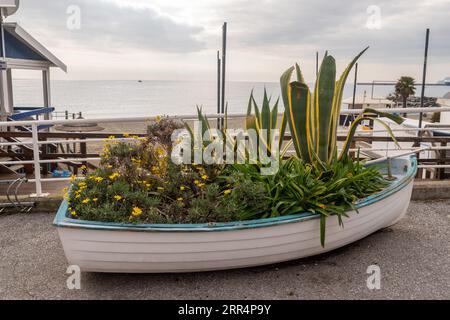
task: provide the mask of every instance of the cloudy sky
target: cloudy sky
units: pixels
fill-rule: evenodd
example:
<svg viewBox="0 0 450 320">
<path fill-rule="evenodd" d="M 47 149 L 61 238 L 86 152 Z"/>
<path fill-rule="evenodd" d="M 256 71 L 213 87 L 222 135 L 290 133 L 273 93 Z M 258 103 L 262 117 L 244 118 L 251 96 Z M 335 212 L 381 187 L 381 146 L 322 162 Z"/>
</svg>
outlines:
<svg viewBox="0 0 450 320">
<path fill-rule="evenodd" d="M 366 46 L 372 47 L 360 62 L 360 80 L 393 80 L 402 75 L 411 75 L 420 81 L 423 59 L 425 28 L 431 28 L 431 38 L 429 62 L 429 81 L 436 81 L 450 75 L 450 0 L 279 0 L 55 0 L 21 0 L 21 7 L 16 15 L 9 17 L 7 21 L 17 21 L 68 65 L 70 73 L 55 72 L 54 79 L 144 79 L 167 80 L 211 80 L 215 78 L 216 51 L 221 45 L 221 26 L 224 21 L 229 22 L 229 64 L 228 71 L 230 80 L 276 82 L 283 71 L 297 60 L 310 81 L 314 80 L 315 52 L 329 50 L 336 58 L 341 70 L 350 58 Z"/>
</svg>

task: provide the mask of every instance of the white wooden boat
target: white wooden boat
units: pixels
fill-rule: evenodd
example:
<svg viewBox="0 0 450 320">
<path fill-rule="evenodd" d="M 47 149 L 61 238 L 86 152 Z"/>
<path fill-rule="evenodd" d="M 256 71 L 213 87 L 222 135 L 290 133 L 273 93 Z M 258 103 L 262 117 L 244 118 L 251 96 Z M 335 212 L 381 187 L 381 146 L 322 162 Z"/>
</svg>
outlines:
<svg viewBox="0 0 450 320">
<path fill-rule="evenodd" d="M 193 272 L 239 268 L 270 264 L 316 255 L 338 248 L 359 240 L 379 230 L 397 223 L 405 214 L 409 206 L 417 163 L 415 155 L 392 160 L 392 173 L 397 179 L 383 191 L 360 201 L 357 205 L 359 212 L 350 211 L 344 228 L 340 227 L 336 217 L 327 219 L 326 244 L 323 248 L 320 243 L 319 219 L 317 215 L 306 213 L 283 217 L 251 221 L 208 225 L 126 225 L 114 223 L 102 223 L 74 220 L 67 217 L 67 203 L 63 202 L 54 222 L 57 228 L 69 265 L 78 265 L 82 271 L 93 272 L 136 273 L 160 273 Z"/>
</svg>

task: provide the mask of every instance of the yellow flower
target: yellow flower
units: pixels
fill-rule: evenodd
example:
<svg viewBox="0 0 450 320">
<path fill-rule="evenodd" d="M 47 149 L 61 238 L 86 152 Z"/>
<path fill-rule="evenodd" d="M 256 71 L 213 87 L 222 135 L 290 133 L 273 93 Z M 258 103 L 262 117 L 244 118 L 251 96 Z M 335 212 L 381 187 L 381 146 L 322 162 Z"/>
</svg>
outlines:
<svg viewBox="0 0 450 320">
<path fill-rule="evenodd" d="M 127 138 L 131 135 L 128 133 L 123 133 L 123 137 L 126 138 Z"/>
<path fill-rule="evenodd" d="M 195 185 L 199 185 L 200 183 L 200 181 L 199 180 L 195 180 L 194 183 Z"/>
<path fill-rule="evenodd" d="M 132 212 L 132 216 L 137 217 L 141 215 L 143 211 L 139 208 L 138 207 L 134 207 Z"/>
<path fill-rule="evenodd" d="M 80 168 L 80 170 L 86 170 L 87 169 L 86 165 L 82 165 Z"/>
<path fill-rule="evenodd" d="M 91 200 L 87 198 L 83 200 L 82 203 L 85 204 L 89 203 L 90 201 Z"/>
<path fill-rule="evenodd" d="M 181 186 L 180 189 L 182 191 L 183 191 L 187 188 L 185 186 Z"/>
<path fill-rule="evenodd" d="M 93 202 L 97 202 L 98 200 L 98 198 L 93 198 L 92 200 Z"/>
<path fill-rule="evenodd" d="M 120 174 L 116 172 L 111 175 L 109 177 L 110 180 L 114 180 L 120 176 Z"/>
<path fill-rule="evenodd" d="M 111 169 L 114 167 L 111 165 L 107 165 L 106 168 Z"/>
<path fill-rule="evenodd" d="M 162 117 L 158 115 L 159 116 L 156 116 L 155 120 L 157 123 L 161 122 L 162 118 Z"/>
<path fill-rule="evenodd" d="M 184 200 L 181 196 L 180 198 L 177 199 L 177 201 L 181 201 L 180 202 Z"/>
<path fill-rule="evenodd" d="M 71 211 L 71 215 L 74 216 L 78 215 L 77 214 L 76 211 L 72 210 L 74 211 Z"/>
<path fill-rule="evenodd" d="M 231 194 L 232 190 L 230 189 L 226 190 L 225 189 L 224 194 L 227 195 Z"/>
<path fill-rule="evenodd" d="M 208 180 L 209 177 L 207 175 L 203 175 L 202 178 L 204 180 Z"/>
<path fill-rule="evenodd" d="M 104 179 L 101 177 L 96 177 L 95 180 L 97 182 L 102 182 Z"/>
<path fill-rule="evenodd" d="M 69 194 L 70 193 L 66 192 L 64 194 L 64 199 L 68 200 L 69 198 Z"/>
<path fill-rule="evenodd" d="M 119 195 L 115 195 L 114 198 L 116 201 L 119 201 L 123 199 L 123 197 Z"/>
<path fill-rule="evenodd" d="M 111 136 L 110 135 L 108 139 L 110 140 L 114 140 L 116 137 L 112 135 Z"/>
<path fill-rule="evenodd" d="M 199 186 L 197 187 L 201 188 L 205 186 L 205 184 L 203 183 L 201 183 L 197 185 Z"/>
<path fill-rule="evenodd" d="M 70 178 L 70 181 L 71 183 L 75 181 L 77 177 L 74 175 L 73 174 Z"/>
<path fill-rule="evenodd" d="M 163 148 L 159 147 L 155 148 L 155 150 L 158 156 L 160 156 L 160 157 L 165 155 L 166 153 Z"/>
</svg>

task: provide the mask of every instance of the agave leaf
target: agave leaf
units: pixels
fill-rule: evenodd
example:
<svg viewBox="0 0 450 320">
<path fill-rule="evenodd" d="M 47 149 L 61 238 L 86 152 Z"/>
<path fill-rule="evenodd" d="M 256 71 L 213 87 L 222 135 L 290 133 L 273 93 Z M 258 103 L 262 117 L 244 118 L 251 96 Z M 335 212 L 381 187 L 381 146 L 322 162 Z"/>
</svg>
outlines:
<svg viewBox="0 0 450 320">
<path fill-rule="evenodd" d="M 246 117 L 246 127 L 247 131 L 251 129 L 252 130 L 257 131 L 257 121 L 256 116 L 252 115 L 250 115 Z"/>
<path fill-rule="evenodd" d="M 302 83 L 305 84 L 306 84 L 306 83 L 300 68 L 297 62 L 295 65 L 295 68 L 297 77 L 297 81 Z"/>
<path fill-rule="evenodd" d="M 260 119 L 260 125 L 261 129 L 269 131 L 268 132 L 269 137 L 270 135 L 271 121 L 271 116 L 270 103 L 267 95 L 266 88 L 264 91 L 264 97 L 263 102 Z"/>
<path fill-rule="evenodd" d="M 398 148 L 402 148 L 401 147 L 398 142 L 391 128 L 383 121 L 377 118 L 372 119 L 377 122 L 383 126 L 387 131 L 394 142 Z"/>
<path fill-rule="evenodd" d="M 192 129 L 188 124 L 187 122 L 183 121 L 183 123 L 190 136 L 191 140 L 191 143 L 193 147 L 194 137 L 194 133 Z"/>
<path fill-rule="evenodd" d="M 251 99 L 252 99 L 253 107 L 255 111 L 255 115 L 258 122 L 260 122 L 261 118 L 261 114 L 258 106 L 255 99 L 254 100 L 254 96 L 252 96 Z"/>
<path fill-rule="evenodd" d="M 282 150 L 280 154 L 280 157 L 283 158 L 289 149 L 292 145 L 293 144 L 293 140 L 290 140 Z"/>
<path fill-rule="evenodd" d="M 288 123 L 289 115 L 288 116 L 289 103 L 288 90 L 289 84 L 291 80 L 293 72 L 295 68 L 291 67 L 281 76 L 280 81 L 282 97 L 283 102 L 285 111 L 284 111 L 281 123 L 280 130 L 280 141 L 279 148 L 281 149 L 283 143 L 284 137 Z"/>
<path fill-rule="evenodd" d="M 271 112 L 271 123 L 270 127 L 272 130 L 277 128 L 278 126 L 278 112 L 279 98 L 278 98 Z"/>
<path fill-rule="evenodd" d="M 393 114 L 384 112 L 381 112 L 375 109 L 370 108 L 366 108 L 365 110 L 364 108 L 363 114 L 367 114 L 366 115 L 370 114 L 374 114 L 378 116 L 387 118 L 393 121 L 398 124 L 402 124 L 405 120 L 405 119 L 398 115 Z"/>
<path fill-rule="evenodd" d="M 299 82 L 294 82 L 290 84 L 288 92 L 289 102 L 289 123 L 292 133 L 292 137 L 294 142 L 294 146 L 298 156 L 300 158 L 307 162 L 311 162 L 310 150 L 309 141 L 310 143 L 309 120 L 311 100 L 311 95 L 308 86 Z"/>
<path fill-rule="evenodd" d="M 202 109 L 202 108 L 197 106 L 198 117 L 198 121 L 202 124 L 201 132 L 195 132 L 195 134 L 199 135 L 201 134 L 203 141 L 203 147 L 207 147 L 210 142 L 212 138 L 210 128 L 211 130 L 211 126 L 209 121 L 207 117 L 203 114 Z"/>
<path fill-rule="evenodd" d="M 333 112 L 333 100 L 336 78 L 336 64 L 335 60 L 332 56 L 328 55 L 323 60 L 319 73 L 316 86 L 317 90 L 315 100 L 316 122 L 315 124 L 318 128 L 318 134 L 316 137 L 317 152 L 320 159 L 325 162 L 328 161 L 329 145 L 329 137 L 330 127 L 332 126 Z"/>
<path fill-rule="evenodd" d="M 251 94 L 249 100 L 247 112 L 247 116 L 250 116 L 252 114 L 253 100 L 253 94 L 254 90 L 252 88 Z"/>
<path fill-rule="evenodd" d="M 351 71 L 356 63 L 359 59 L 370 47 L 367 47 L 357 55 L 351 62 L 344 71 L 339 79 L 336 84 L 334 97 L 333 102 L 333 118 L 329 136 L 330 138 L 329 162 L 333 161 L 333 157 L 337 156 L 336 155 L 337 147 L 337 129 L 339 121 L 340 114 L 344 90 L 347 79 Z"/>
<path fill-rule="evenodd" d="M 269 143 L 271 148 L 273 148 L 272 143 L 275 136 L 275 131 L 278 127 L 278 113 L 279 97 L 272 109 L 271 113 L 270 126 L 270 132 L 269 139 L 270 139 Z M 279 138 L 281 142 L 283 141 L 283 137 L 279 136 Z M 278 151 L 280 151 L 281 147 L 280 143 L 278 146 Z M 273 150 L 271 149 L 270 149 L 271 151 Z"/>
<path fill-rule="evenodd" d="M 339 157 L 339 161 L 341 161 L 346 158 L 348 153 L 350 149 L 351 143 L 353 140 L 355 134 L 358 127 L 362 121 L 370 119 L 361 115 L 359 115 L 352 124 L 348 133 L 346 139 L 344 143 L 344 146 Z"/>
<path fill-rule="evenodd" d="M 288 122 L 288 120 L 287 107 L 286 109 L 283 113 L 281 122 L 280 131 L 280 135 L 279 148 L 281 149 L 284 142 L 284 139 Z"/>
<path fill-rule="evenodd" d="M 291 81 L 292 75 L 295 69 L 295 67 L 291 67 L 282 75 L 280 80 L 282 97 L 285 108 L 287 111 L 289 104 L 289 100 L 288 93 L 289 85 Z"/>
</svg>

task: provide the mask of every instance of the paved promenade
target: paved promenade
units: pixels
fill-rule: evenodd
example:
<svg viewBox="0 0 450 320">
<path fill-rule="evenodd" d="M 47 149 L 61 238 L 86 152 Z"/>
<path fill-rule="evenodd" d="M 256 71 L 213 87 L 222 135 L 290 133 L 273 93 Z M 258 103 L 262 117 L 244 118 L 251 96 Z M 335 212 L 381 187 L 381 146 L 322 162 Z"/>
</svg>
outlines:
<svg viewBox="0 0 450 320">
<path fill-rule="evenodd" d="M 81 290 L 69 290 L 66 286 L 66 272 L 67 264 L 56 231 L 52 225 L 53 215 L 43 214 L 0 215 L 0 299 L 283 299 L 450 299 L 450 200 L 445 201 L 413 202 L 405 219 L 395 226 L 377 233 L 352 245 L 321 256 L 268 266 L 249 269 L 195 274 L 163 275 L 134 275 L 82 274 Z M 381 290 L 369 290 L 366 285 L 368 266 L 377 264 L 381 269 Z"/>
</svg>

